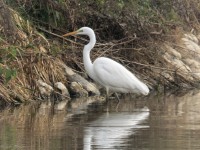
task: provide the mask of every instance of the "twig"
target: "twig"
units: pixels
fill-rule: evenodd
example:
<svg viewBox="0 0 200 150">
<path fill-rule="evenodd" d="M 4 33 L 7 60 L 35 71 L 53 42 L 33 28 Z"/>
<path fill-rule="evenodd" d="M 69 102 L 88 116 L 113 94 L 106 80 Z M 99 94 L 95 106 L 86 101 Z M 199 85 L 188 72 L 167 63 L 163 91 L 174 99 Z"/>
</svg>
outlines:
<svg viewBox="0 0 200 150">
<path fill-rule="evenodd" d="M 64 40 L 74 44 L 84 46 L 83 44 L 75 42 L 71 40 L 67 39 L 62 36 L 51 32 L 42 28 L 38 27 L 36 28 L 42 31 L 52 35 L 63 39 Z"/>
</svg>

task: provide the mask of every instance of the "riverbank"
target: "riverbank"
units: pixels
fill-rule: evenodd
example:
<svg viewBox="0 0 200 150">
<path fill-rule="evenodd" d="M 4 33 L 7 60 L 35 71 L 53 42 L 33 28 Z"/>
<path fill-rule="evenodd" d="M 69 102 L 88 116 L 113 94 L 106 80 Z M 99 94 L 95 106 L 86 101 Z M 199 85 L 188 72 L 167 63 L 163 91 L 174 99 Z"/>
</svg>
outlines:
<svg viewBox="0 0 200 150">
<path fill-rule="evenodd" d="M 94 83 L 87 77 L 83 66 L 82 57 L 82 50 L 85 43 L 87 43 L 87 37 L 78 37 L 62 38 L 60 35 L 78 28 L 82 26 L 89 26 L 94 29 L 97 36 L 97 43 L 91 55 L 93 60 L 100 56 L 107 56 L 121 63 L 134 73 L 138 77 L 147 84 L 152 91 L 160 91 L 172 89 L 182 89 L 199 88 L 200 70 L 199 56 L 200 52 L 199 41 L 200 39 L 198 17 L 199 11 L 199 4 L 195 1 L 185 1 L 180 4 L 168 2 L 161 3 L 152 1 L 146 2 L 127 2 L 121 1 L 116 3 L 100 1 L 95 3 L 91 1 L 85 2 L 80 1 L 72 2 L 69 1 L 57 3 L 50 0 L 48 4 L 43 0 L 26 2 L 22 0 L 15 3 L 6 2 L 3 6 L 9 13 L 0 16 L 2 20 L 7 20 L 10 26 L 1 21 L 1 23 L 0 58 L 0 99 L 2 103 L 23 103 L 32 100 L 46 100 L 50 99 L 65 100 L 69 100 L 74 97 L 87 97 L 91 95 L 100 95 L 99 86 Z M 183 10 L 191 9 L 190 13 L 184 12 Z"/>
</svg>

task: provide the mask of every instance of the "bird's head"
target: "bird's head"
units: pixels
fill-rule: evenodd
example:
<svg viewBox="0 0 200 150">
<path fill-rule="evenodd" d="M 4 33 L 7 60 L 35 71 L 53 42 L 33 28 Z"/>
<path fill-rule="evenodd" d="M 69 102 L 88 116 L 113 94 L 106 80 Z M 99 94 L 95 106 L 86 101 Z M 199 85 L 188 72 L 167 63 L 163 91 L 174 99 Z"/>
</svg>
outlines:
<svg viewBox="0 0 200 150">
<path fill-rule="evenodd" d="M 94 31 L 90 28 L 88 27 L 83 27 L 81 28 L 76 31 L 68 33 L 63 35 L 64 37 L 72 35 L 88 35 Z"/>
</svg>

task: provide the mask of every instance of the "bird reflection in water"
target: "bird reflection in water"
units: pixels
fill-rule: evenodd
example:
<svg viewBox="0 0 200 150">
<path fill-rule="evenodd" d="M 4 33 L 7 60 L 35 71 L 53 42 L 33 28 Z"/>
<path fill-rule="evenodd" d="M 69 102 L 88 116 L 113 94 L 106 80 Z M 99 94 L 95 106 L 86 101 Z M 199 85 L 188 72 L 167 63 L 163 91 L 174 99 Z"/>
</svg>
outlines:
<svg viewBox="0 0 200 150">
<path fill-rule="evenodd" d="M 89 124 L 84 130 L 84 150 L 89 150 L 94 148 L 101 149 L 110 149 L 118 147 L 123 147 L 128 137 L 135 133 L 138 130 L 142 128 L 147 128 L 150 126 L 141 125 L 144 121 L 148 119 L 149 115 L 149 110 L 147 107 L 143 107 L 145 108 L 132 112 L 108 113 L 101 116 L 101 117 L 94 121 L 90 123 Z"/>
</svg>

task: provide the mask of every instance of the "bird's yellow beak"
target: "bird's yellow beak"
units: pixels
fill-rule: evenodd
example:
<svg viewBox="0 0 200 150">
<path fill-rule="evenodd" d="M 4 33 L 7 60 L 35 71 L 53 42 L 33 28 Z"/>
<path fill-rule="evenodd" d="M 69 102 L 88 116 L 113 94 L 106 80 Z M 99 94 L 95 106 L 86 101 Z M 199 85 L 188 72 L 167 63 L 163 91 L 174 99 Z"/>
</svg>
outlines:
<svg viewBox="0 0 200 150">
<path fill-rule="evenodd" d="M 78 32 L 79 31 L 75 31 L 73 32 L 67 33 L 61 36 L 63 36 L 64 37 L 77 34 Z"/>
</svg>

